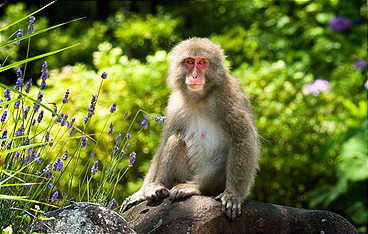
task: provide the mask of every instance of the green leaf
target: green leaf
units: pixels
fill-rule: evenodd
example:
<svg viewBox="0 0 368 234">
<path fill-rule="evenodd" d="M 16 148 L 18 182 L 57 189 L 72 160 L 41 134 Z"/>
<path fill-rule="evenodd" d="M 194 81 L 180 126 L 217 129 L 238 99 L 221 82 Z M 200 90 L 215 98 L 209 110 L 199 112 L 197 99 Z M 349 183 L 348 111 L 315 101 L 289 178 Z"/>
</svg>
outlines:
<svg viewBox="0 0 368 234">
<path fill-rule="evenodd" d="M 56 50 L 43 54 L 26 59 L 16 62 L 13 63 L 6 66 L 0 68 L 0 73 L 6 70 L 10 69 L 14 67 L 18 67 L 23 64 L 32 61 L 49 56 L 56 54 L 63 51 L 74 47 L 80 44 L 81 43 L 79 43 L 60 49 Z"/>
<path fill-rule="evenodd" d="M 342 161 L 339 167 L 342 172 L 349 180 L 354 181 L 360 181 L 368 179 L 368 160 L 367 137 L 367 128 L 365 131 L 358 134 L 354 136 L 344 143 L 342 147 L 341 157 Z"/>
</svg>

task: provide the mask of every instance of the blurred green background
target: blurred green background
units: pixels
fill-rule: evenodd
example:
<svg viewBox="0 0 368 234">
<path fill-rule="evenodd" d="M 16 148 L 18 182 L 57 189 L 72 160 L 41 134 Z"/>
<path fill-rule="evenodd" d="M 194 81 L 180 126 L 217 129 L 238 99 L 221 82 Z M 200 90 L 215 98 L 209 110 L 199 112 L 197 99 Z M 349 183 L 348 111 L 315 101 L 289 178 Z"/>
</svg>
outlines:
<svg viewBox="0 0 368 234">
<path fill-rule="evenodd" d="M 296 207 L 312 209 L 325 209 L 341 214 L 354 224 L 361 233 L 366 233 L 368 216 L 367 199 L 368 158 L 367 153 L 367 90 L 364 86 L 367 79 L 367 66 L 355 67 L 356 60 L 367 59 L 367 4 L 362 0 L 296 0 L 292 1 L 266 0 L 222 1 L 157 1 L 59 1 L 36 15 L 35 30 L 85 16 L 87 18 L 32 38 L 29 57 L 78 43 L 79 46 L 48 58 L 50 76 L 45 94 L 46 102 L 60 102 L 66 89 L 70 89 L 70 102 L 63 109 L 71 116 L 76 116 L 81 126 L 93 91 L 98 89 L 99 82 L 96 78 L 105 70 L 109 75 L 104 83 L 96 114 L 97 123 L 90 127 L 91 132 L 102 130 L 111 103 L 117 102 L 119 115 L 111 116 L 115 129 L 126 130 L 133 118 L 123 119 L 126 109 L 133 115 L 140 109 L 158 115 L 163 115 L 169 93 L 166 82 L 168 51 L 179 41 L 193 36 L 208 37 L 222 45 L 227 55 L 227 62 L 235 76 L 240 80 L 244 90 L 251 99 L 257 124 L 262 140 L 262 156 L 260 170 L 250 199 Z M 138 135 L 131 147 L 137 152 L 137 161 L 118 187 L 118 202 L 139 188 L 150 161 L 159 143 L 162 124 L 151 122 L 150 127 Z M 45 5 L 47 1 L 29 1 L 7 4 L 0 8 L 0 26 L 6 25 Z M 28 45 L 24 43 L 17 47 L 6 47 L 1 49 L 0 58 L 1 64 L 9 53 L 7 64 L 24 59 Z M 330 90 L 316 95 L 303 92 L 305 86 L 317 79 L 329 80 Z M 28 63 L 26 77 L 39 78 L 42 61 Z M 105 150 L 113 148 L 113 140 L 105 138 L 106 144 L 100 144 L 97 150 L 97 156 L 101 161 L 110 154 Z M 348 27 L 340 31 L 328 26 L 331 21 L 342 16 L 350 21 Z M 14 83 L 16 79 L 15 70 L 0 73 L 0 82 L 8 84 Z M 18 28 L 0 34 L 1 42 L 13 37 Z M 138 130 L 140 126 L 139 120 L 133 127 Z M 84 168 L 83 159 L 78 167 Z"/>
</svg>

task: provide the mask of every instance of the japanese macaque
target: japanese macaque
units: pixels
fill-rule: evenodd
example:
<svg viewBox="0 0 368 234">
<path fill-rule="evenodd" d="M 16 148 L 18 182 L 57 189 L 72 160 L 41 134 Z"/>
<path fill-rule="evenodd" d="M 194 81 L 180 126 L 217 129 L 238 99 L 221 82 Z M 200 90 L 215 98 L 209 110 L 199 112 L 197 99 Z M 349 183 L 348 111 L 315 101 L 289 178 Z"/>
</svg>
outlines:
<svg viewBox="0 0 368 234">
<path fill-rule="evenodd" d="M 224 53 L 219 45 L 205 38 L 191 38 L 180 43 L 174 47 L 171 53 L 168 80 L 169 85 L 172 90 L 166 111 L 166 117 L 160 146 L 151 163 L 149 170 L 139 191 L 128 198 L 130 204 L 144 200 L 155 201 L 168 197 L 173 200 L 195 195 L 203 195 L 214 196 L 222 202 L 223 210 L 231 220 L 241 214 L 241 205 L 245 198 L 250 192 L 258 168 L 259 154 L 258 136 L 249 101 L 244 94 L 238 81 L 230 75 L 229 71 L 224 62 Z"/>
</svg>

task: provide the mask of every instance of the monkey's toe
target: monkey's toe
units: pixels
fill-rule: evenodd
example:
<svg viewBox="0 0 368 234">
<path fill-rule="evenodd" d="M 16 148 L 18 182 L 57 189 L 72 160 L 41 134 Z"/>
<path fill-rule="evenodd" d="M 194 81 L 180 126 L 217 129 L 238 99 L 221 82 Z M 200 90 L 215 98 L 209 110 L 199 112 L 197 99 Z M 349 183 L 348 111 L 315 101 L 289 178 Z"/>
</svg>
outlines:
<svg viewBox="0 0 368 234">
<path fill-rule="evenodd" d="M 189 196 L 198 195 L 200 194 L 200 192 L 194 185 L 190 184 L 181 184 L 174 186 L 170 191 L 169 198 L 170 196 L 170 200 L 174 200 L 187 197 Z"/>
</svg>

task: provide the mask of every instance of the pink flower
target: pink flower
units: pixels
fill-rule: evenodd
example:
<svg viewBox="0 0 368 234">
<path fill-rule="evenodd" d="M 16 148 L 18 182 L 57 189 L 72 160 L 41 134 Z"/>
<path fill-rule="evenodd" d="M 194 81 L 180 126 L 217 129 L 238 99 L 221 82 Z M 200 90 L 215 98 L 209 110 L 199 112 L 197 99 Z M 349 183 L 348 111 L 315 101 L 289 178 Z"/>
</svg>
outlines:
<svg viewBox="0 0 368 234">
<path fill-rule="evenodd" d="M 320 93 L 325 92 L 329 92 L 330 90 L 330 85 L 328 80 L 318 79 L 315 80 L 315 81 L 311 83 L 306 85 L 304 88 L 304 93 L 309 94 L 313 94 L 314 96 L 318 96 Z"/>
</svg>

